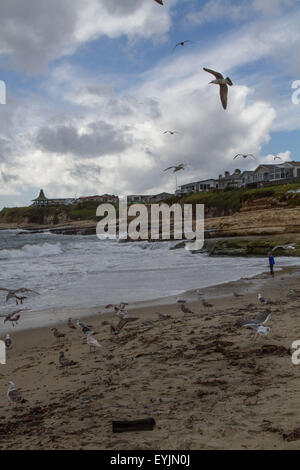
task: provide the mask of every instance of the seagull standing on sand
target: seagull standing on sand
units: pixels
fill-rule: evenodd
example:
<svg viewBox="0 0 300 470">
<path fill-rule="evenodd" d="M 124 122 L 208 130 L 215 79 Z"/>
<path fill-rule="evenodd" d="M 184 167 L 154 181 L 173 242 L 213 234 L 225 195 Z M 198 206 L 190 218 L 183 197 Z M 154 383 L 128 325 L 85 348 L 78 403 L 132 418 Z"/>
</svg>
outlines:
<svg viewBox="0 0 300 470">
<path fill-rule="evenodd" d="M 93 347 L 94 351 L 96 351 L 96 349 L 101 347 L 102 346 L 98 341 L 96 338 L 92 337 L 92 332 L 88 332 L 87 335 L 87 344 L 88 344 L 90 348 L 90 353 Z"/>
<path fill-rule="evenodd" d="M 9 404 L 14 403 L 24 403 L 28 400 L 23 399 L 20 392 L 16 389 L 14 382 L 10 381 L 9 383 L 7 395 L 9 402 Z"/>
<path fill-rule="evenodd" d="M 81 328 L 82 332 L 85 333 L 93 331 L 91 329 L 92 327 L 83 322 L 78 319 L 77 322 L 78 327 Z"/>
<path fill-rule="evenodd" d="M 181 303 L 182 304 L 186 303 L 186 300 L 185 299 L 181 299 L 178 297 L 177 296 L 176 303 Z"/>
<path fill-rule="evenodd" d="M 237 292 L 233 292 L 233 295 L 236 297 L 240 297 L 244 295 L 242 294 L 238 294 Z"/>
<path fill-rule="evenodd" d="M 6 348 L 9 349 L 10 349 L 12 345 L 12 341 L 10 335 L 11 334 L 7 334 L 4 341 L 5 343 Z"/>
<path fill-rule="evenodd" d="M 213 70 L 207 68 L 203 68 L 203 70 L 214 75 L 217 78 L 209 83 L 211 83 L 216 84 L 220 86 L 220 96 L 223 108 L 226 109 L 227 107 L 228 88 L 228 84 L 230 86 L 234 85 L 229 77 L 224 78 L 222 74 Z"/>
<path fill-rule="evenodd" d="M 188 314 L 194 314 L 194 312 L 192 311 L 187 307 L 186 306 L 183 302 L 181 305 L 180 303 L 180 307 L 182 311 L 185 315 Z"/>
<path fill-rule="evenodd" d="M 51 331 L 53 331 L 53 334 L 56 339 L 57 337 L 59 341 L 65 337 L 65 334 L 64 334 L 60 332 L 59 332 L 57 328 L 52 328 Z"/>
<path fill-rule="evenodd" d="M 73 323 L 73 322 L 72 318 L 68 318 L 68 327 L 72 329 L 76 329 L 76 327 Z"/>
<path fill-rule="evenodd" d="M 261 293 L 258 294 L 258 299 L 260 303 L 265 304 L 269 303 L 268 302 L 268 300 L 263 297 Z"/>
<path fill-rule="evenodd" d="M 212 308 L 214 306 L 210 303 L 209 303 L 204 299 L 202 299 L 202 303 L 203 307 L 207 308 L 208 309 Z"/>
<path fill-rule="evenodd" d="M 75 365 L 77 365 L 77 362 L 74 361 L 66 358 L 63 351 L 60 351 L 59 354 L 59 362 L 62 367 L 67 367 Z"/>
</svg>

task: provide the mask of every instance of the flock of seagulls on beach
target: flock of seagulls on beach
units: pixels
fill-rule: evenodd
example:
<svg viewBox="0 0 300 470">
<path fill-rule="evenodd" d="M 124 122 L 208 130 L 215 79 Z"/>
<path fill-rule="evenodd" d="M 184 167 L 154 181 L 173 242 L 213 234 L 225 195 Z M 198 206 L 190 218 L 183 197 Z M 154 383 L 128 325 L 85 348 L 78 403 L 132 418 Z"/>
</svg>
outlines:
<svg viewBox="0 0 300 470">
<path fill-rule="evenodd" d="M 271 316 L 271 311 L 267 310 L 259 313 L 254 319 L 241 319 L 236 322 L 236 327 L 243 327 L 254 330 L 254 340 L 259 335 L 266 336 L 270 331 L 270 327 L 265 326 Z M 102 346 L 97 339 L 92 326 L 77 318 L 76 325 L 71 317 L 67 321 L 68 329 L 79 330 L 86 336 L 86 343 L 89 348 L 90 353 L 100 350 Z M 120 320 L 115 326 L 112 322 L 110 325 L 112 335 L 118 335 L 127 323 L 138 321 L 139 317 L 129 317 L 128 311 L 124 308 L 128 306 L 128 302 L 121 302 L 118 304 L 110 304 L 106 305 L 105 309 L 111 309 Z M 16 388 L 14 382 L 9 382 L 7 395 L 9 404 L 22 404 L 26 402 Z M 66 357 L 64 351 L 60 350 L 58 358 L 59 365 L 63 369 L 78 365 L 78 363 L 70 358 Z M 189 315 L 195 316 L 196 314 L 187 306 L 188 300 L 177 296 L 176 302 L 184 315 L 183 318 Z M 62 347 L 62 343 L 66 338 L 66 333 L 61 332 L 57 327 L 52 327 L 51 331 L 54 337 Z M 272 303 L 259 293 L 257 297 L 260 304 L 264 305 Z M 12 340 L 10 334 L 6 334 L 5 343 L 7 349 L 11 349 L 12 345 Z M 160 312 L 156 312 L 159 320 L 166 320 L 172 318 L 172 316 Z M 213 308 L 213 305 L 203 298 L 201 300 L 202 305 L 205 310 Z M 8 318 L 16 320 L 16 314 L 20 311 L 17 311 L 5 316 L 5 322 Z M 141 322 L 141 326 L 151 326 L 152 322 L 145 320 Z M 199 289 L 194 292 L 199 297 L 203 297 L 203 293 Z M 243 294 L 238 294 L 234 292 L 234 297 L 239 297 Z M 102 323 L 107 325 L 107 322 Z"/>
</svg>

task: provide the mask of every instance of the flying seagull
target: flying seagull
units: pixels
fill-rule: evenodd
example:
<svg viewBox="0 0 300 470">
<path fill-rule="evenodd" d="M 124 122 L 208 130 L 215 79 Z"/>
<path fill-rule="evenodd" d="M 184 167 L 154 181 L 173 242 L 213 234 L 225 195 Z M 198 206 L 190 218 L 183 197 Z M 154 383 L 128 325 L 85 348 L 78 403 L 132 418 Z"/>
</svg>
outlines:
<svg viewBox="0 0 300 470">
<path fill-rule="evenodd" d="M 14 290 L 0 287 L 0 291 L 4 291 L 8 292 L 7 296 L 6 297 L 6 301 L 7 303 L 10 298 L 16 298 L 16 304 L 18 304 L 18 298 L 23 304 L 22 300 L 26 298 L 27 297 L 18 297 L 16 294 L 19 292 L 23 293 L 27 292 L 31 292 L 35 294 L 39 295 L 39 293 L 33 290 L 25 288 L 21 288 Z"/>
<path fill-rule="evenodd" d="M 0 317 L 4 317 L 4 323 L 8 321 L 12 322 L 12 323 L 14 327 L 14 323 L 18 324 L 17 323 L 20 318 L 20 315 L 17 314 L 22 311 L 23 311 L 23 309 L 19 309 L 9 314 L 4 315 L 0 315 Z"/>
<path fill-rule="evenodd" d="M 282 160 L 281 157 L 277 156 L 274 156 L 274 160 L 278 159 Z"/>
<path fill-rule="evenodd" d="M 184 170 L 185 169 L 185 165 L 186 164 L 182 163 L 181 164 L 173 166 L 171 166 L 163 170 L 166 171 L 172 169 L 173 169 L 173 173 L 177 172 L 181 170 Z"/>
<path fill-rule="evenodd" d="M 214 75 L 217 78 L 209 83 L 211 83 L 216 84 L 220 86 L 220 96 L 223 108 L 226 109 L 227 107 L 228 85 L 231 86 L 234 85 L 229 77 L 224 78 L 222 74 L 218 72 L 211 70 L 212 69 L 203 68 L 203 70 Z"/>
<path fill-rule="evenodd" d="M 163 0 L 153 0 L 155 1 L 159 4 L 161 5 L 165 5 L 163 3 Z"/>
<path fill-rule="evenodd" d="M 165 134 L 169 133 L 171 135 L 179 134 L 179 132 L 178 131 L 174 131 L 166 130 L 168 131 L 164 131 L 163 134 Z"/>
<path fill-rule="evenodd" d="M 9 383 L 7 395 L 10 404 L 13 403 L 24 403 L 28 400 L 23 399 L 20 392 L 16 388 L 14 382 L 10 381 Z"/>
<path fill-rule="evenodd" d="M 182 41 L 178 43 L 174 46 L 173 51 L 179 46 L 183 46 L 187 43 L 193 43 L 193 41 L 189 40 L 184 40 L 186 41 Z"/>
<path fill-rule="evenodd" d="M 265 335 L 269 333 L 270 329 L 271 328 L 267 327 L 263 326 L 267 323 L 271 316 L 271 311 L 269 310 L 264 311 L 266 312 L 262 312 L 258 314 L 255 318 L 251 320 L 249 319 L 243 319 L 239 320 L 236 322 L 236 326 L 240 327 L 244 327 L 252 329 L 256 332 L 254 339 L 256 338 L 258 334 Z"/>
<path fill-rule="evenodd" d="M 112 325 L 111 326 L 111 333 L 116 335 L 120 333 L 121 330 L 127 323 L 132 322 L 138 320 L 138 318 L 136 317 L 128 317 L 126 318 L 121 318 L 119 322 L 116 326 Z"/>
<path fill-rule="evenodd" d="M 273 247 L 272 252 L 274 252 L 276 250 L 281 248 L 282 249 L 286 249 L 295 250 L 295 243 L 291 243 L 293 244 L 281 245 L 280 245 Z"/>
<path fill-rule="evenodd" d="M 232 158 L 235 159 L 240 156 L 244 158 L 245 159 L 248 157 L 253 157 L 255 160 L 255 156 L 251 154 L 238 154 L 234 157 Z"/>
</svg>

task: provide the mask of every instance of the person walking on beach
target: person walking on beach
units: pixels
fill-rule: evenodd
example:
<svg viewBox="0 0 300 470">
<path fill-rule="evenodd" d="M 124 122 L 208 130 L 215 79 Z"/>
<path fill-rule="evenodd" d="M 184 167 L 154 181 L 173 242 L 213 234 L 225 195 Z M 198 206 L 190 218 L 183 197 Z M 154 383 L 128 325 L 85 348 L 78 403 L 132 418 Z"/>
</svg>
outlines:
<svg viewBox="0 0 300 470">
<path fill-rule="evenodd" d="M 270 273 L 273 278 L 274 276 L 274 271 L 273 269 L 275 262 L 274 258 L 271 252 L 269 254 L 269 259 Z"/>
</svg>

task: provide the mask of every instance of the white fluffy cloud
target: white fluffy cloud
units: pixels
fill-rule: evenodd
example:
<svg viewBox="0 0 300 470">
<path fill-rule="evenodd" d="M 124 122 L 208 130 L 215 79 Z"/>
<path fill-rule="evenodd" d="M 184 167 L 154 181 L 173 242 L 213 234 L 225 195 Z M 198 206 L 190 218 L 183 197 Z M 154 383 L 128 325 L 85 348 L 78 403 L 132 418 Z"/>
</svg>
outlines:
<svg viewBox="0 0 300 470">
<path fill-rule="evenodd" d="M 74 52 L 78 46 L 105 35 L 111 38 L 115 38 L 125 34 L 129 39 L 136 38 L 153 38 L 157 41 L 157 36 L 161 36 L 167 33 L 171 24 L 170 16 L 168 7 L 162 9 L 156 8 L 154 1 L 144 0 L 50 0 L 1 0 L 0 31 L 0 56 L 3 55 L 8 63 L 21 68 L 30 74 L 45 70 L 49 61 Z M 171 0 L 172 4 L 177 0 Z"/>
<path fill-rule="evenodd" d="M 0 194 L 16 194 L 30 188 L 44 188 L 49 196 L 67 196 L 109 192 L 120 194 L 153 192 L 174 190 L 174 175 L 162 170 L 175 163 L 188 162 L 188 168 L 178 176 L 180 183 L 198 178 L 217 177 L 219 173 L 237 168 L 237 161 L 232 159 L 236 153 L 253 153 L 258 157 L 255 163 L 270 162 L 271 156 L 259 157 L 262 145 L 269 140 L 271 131 L 284 125 L 281 110 L 287 116 L 292 108 L 293 114 L 288 126 L 297 126 L 297 106 L 292 105 L 289 96 L 284 104 L 265 93 L 258 94 L 257 90 L 266 77 L 258 71 L 248 76 L 239 69 L 277 56 L 279 50 L 284 64 L 291 48 L 298 50 L 300 43 L 298 28 L 299 15 L 281 16 L 275 20 L 262 19 L 225 35 L 222 41 L 209 46 L 201 45 L 186 50 L 184 54 L 171 56 L 138 77 L 138 83 L 128 87 L 121 93 L 114 90 L 114 76 L 101 81 L 70 65 L 66 61 L 52 70 L 43 86 L 50 101 L 37 97 L 34 102 L 16 101 L 7 106 L 0 122 Z M 121 8 L 112 10 L 112 3 L 89 0 L 84 8 L 79 7 L 71 25 L 66 24 L 65 31 L 46 47 L 44 59 L 49 60 L 74 46 L 105 33 L 111 37 L 123 34 L 134 37 L 165 33 L 170 26 L 169 10 L 156 7 L 155 2 L 143 0 L 143 10 L 135 0 L 113 3 Z M 226 112 L 221 106 L 218 87 L 208 84 L 212 77 L 203 71 L 203 66 L 215 68 L 230 76 L 234 84 L 229 90 L 229 104 Z M 24 39 L 24 44 L 10 42 L 16 60 L 35 50 L 39 35 L 35 32 Z M 100 7 L 105 9 L 105 25 L 90 19 L 96 17 Z M 42 41 L 46 41 L 42 33 L 41 14 L 35 11 Z M 239 161 L 240 169 L 246 169 L 250 161 Z M 167 129 L 180 131 L 174 135 L 162 134 Z M 283 160 L 292 158 L 288 150 L 281 155 Z M 8 53 L 8 46 L 3 40 L 0 47 Z M 43 61 L 38 53 L 33 62 Z M 35 8 L 39 10 L 37 3 L 29 0 Z M 64 9 L 70 4 L 66 0 Z"/>
</svg>

